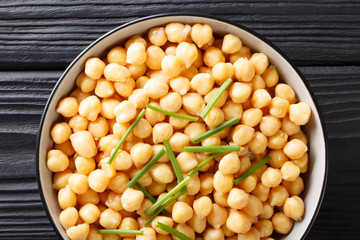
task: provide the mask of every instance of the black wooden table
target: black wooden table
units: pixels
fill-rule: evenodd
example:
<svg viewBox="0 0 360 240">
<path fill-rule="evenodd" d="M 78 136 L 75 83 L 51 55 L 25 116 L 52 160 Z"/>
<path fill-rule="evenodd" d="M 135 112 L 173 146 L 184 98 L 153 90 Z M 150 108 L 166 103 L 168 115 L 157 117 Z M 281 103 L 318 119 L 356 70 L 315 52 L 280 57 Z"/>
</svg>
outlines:
<svg viewBox="0 0 360 240">
<path fill-rule="evenodd" d="M 279 47 L 298 65 L 315 94 L 320 104 L 320 110 L 324 116 L 328 134 L 330 158 L 329 176 L 325 198 L 317 219 L 307 239 L 359 239 L 360 233 L 359 221 L 360 209 L 358 202 L 360 198 L 360 161 L 359 157 L 360 139 L 360 1 L 309 1 L 289 0 L 280 2 L 260 0 L 254 2 L 231 0 L 218 1 L 168 0 L 137 1 L 125 0 L 83 0 L 79 1 L 25 0 L 0 0 L 0 201 L 0 239 L 57 239 L 56 235 L 49 222 L 42 206 L 36 182 L 35 167 L 35 144 L 39 121 L 45 104 L 52 89 L 62 72 L 77 54 L 98 37 L 119 25 L 143 16 L 166 12 L 198 12 L 216 15 L 242 24 L 253 29 L 275 43 Z"/>
</svg>

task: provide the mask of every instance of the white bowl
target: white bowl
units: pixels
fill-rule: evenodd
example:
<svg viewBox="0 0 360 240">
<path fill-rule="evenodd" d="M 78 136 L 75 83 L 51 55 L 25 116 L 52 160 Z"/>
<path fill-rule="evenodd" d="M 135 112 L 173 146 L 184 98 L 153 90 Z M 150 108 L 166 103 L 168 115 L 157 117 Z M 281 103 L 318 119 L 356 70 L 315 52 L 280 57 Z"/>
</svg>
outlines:
<svg viewBox="0 0 360 240">
<path fill-rule="evenodd" d="M 47 103 L 41 120 L 37 144 L 37 168 L 38 184 L 44 207 L 50 220 L 59 236 L 64 239 L 68 239 L 64 230 L 60 224 L 58 218 L 60 211 L 57 200 L 57 192 L 52 189 L 52 173 L 47 169 L 46 162 L 47 151 L 51 149 L 53 144 L 50 134 L 50 131 L 53 124 L 59 117 L 55 110 L 58 101 L 63 97 L 68 95 L 75 85 L 75 80 L 77 76 L 84 68 L 84 64 L 87 58 L 94 56 L 102 56 L 114 46 L 122 43 L 128 38 L 136 34 L 143 34 L 152 27 L 163 25 L 170 22 L 179 22 L 191 24 L 198 23 L 206 23 L 212 26 L 213 32 L 219 35 L 223 35 L 227 33 L 231 33 L 240 37 L 244 45 L 249 47 L 256 52 L 263 52 L 268 56 L 271 63 L 276 66 L 280 76 L 281 81 L 285 82 L 291 86 L 295 91 L 299 100 L 303 101 L 309 104 L 312 110 L 312 115 L 310 120 L 304 129 L 307 135 L 309 142 L 309 171 L 304 175 L 305 189 L 302 194 L 306 208 L 304 219 L 300 222 L 296 222 L 291 232 L 287 235 L 282 237 L 281 239 L 293 240 L 304 239 L 311 227 L 319 210 L 324 194 L 327 175 L 327 155 L 326 140 L 324 132 L 324 124 L 321 118 L 314 96 L 311 92 L 307 83 L 303 79 L 297 68 L 290 64 L 288 58 L 272 44 L 263 37 L 241 25 L 211 16 L 196 14 L 162 14 L 147 17 L 136 20 L 123 25 L 107 33 L 98 39 L 77 56 L 65 71 L 54 88 Z"/>
</svg>

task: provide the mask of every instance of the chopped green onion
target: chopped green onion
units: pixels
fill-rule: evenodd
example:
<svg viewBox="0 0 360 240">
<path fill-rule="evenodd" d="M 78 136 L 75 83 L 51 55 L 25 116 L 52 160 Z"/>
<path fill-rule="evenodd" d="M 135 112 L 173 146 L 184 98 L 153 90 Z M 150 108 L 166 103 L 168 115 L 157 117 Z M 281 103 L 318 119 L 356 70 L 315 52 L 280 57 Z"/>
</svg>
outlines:
<svg viewBox="0 0 360 240">
<path fill-rule="evenodd" d="M 190 177 L 194 175 L 196 173 L 207 164 L 214 158 L 222 154 L 220 153 L 216 153 L 212 155 L 208 158 L 199 164 L 199 165 L 189 172 L 188 176 L 190 176 Z"/>
<path fill-rule="evenodd" d="M 168 153 L 169 158 L 171 162 L 175 172 L 175 174 L 178 180 L 178 182 L 180 182 L 184 179 L 177 161 L 175 157 L 175 155 L 171 148 L 170 144 L 169 144 L 168 140 L 166 140 L 163 142 L 167 153 Z M 186 186 L 184 186 L 182 190 L 185 194 L 186 193 L 188 192 Z"/>
<path fill-rule="evenodd" d="M 166 194 L 165 196 L 160 199 L 155 203 L 148 209 L 144 212 L 146 216 L 148 216 L 158 208 L 159 208 L 161 204 L 162 204 L 172 196 L 176 193 L 189 182 L 190 182 L 191 178 L 192 177 L 188 176 L 183 180 Z"/>
<path fill-rule="evenodd" d="M 222 94 L 231 83 L 233 80 L 230 78 L 228 78 L 221 86 L 213 96 L 200 115 L 200 117 L 205 118 L 211 110 L 212 108 L 215 104 Z"/>
<path fill-rule="evenodd" d="M 175 229 L 164 224 L 160 222 L 158 222 L 158 225 L 157 223 L 156 227 L 161 229 L 182 240 L 190 240 L 192 239 L 183 233 Z"/>
<path fill-rule="evenodd" d="M 239 122 L 239 118 L 237 116 L 233 118 L 218 126 L 192 139 L 193 143 L 197 143 L 203 140 L 204 139 L 209 137 L 231 126 Z"/>
<path fill-rule="evenodd" d="M 162 205 L 158 208 L 156 212 L 152 215 L 151 216 L 144 224 L 144 226 L 148 226 L 153 220 L 156 216 L 158 216 L 160 212 L 165 211 L 165 208 L 179 197 L 184 193 L 180 192 L 176 194 L 168 200 Z"/>
<path fill-rule="evenodd" d="M 156 199 L 143 187 L 137 182 L 135 184 L 139 189 L 139 190 L 143 192 L 146 197 L 153 203 L 157 202 L 156 201 Z M 164 213 L 162 214 L 168 215 L 168 212 L 165 210 L 161 211 Z"/>
<path fill-rule="evenodd" d="M 153 110 L 164 114 L 167 115 L 182 119 L 193 121 L 198 121 L 198 118 L 196 117 L 189 116 L 181 114 L 179 114 L 168 111 L 161 109 L 149 104 L 147 104 L 146 107 Z"/>
<path fill-rule="evenodd" d="M 125 141 L 137 124 L 144 115 L 145 115 L 146 109 L 143 109 L 140 113 L 136 118 L 129 128 L 125 133 L 118 144 L 115 149 L 113 149 L 111 154 L 108 160 L 107 159 L 107 164 L 111 164 L 113 161 L 117 153 Z"/>
<path fill-rule="evenodd" d="M 221 145 L 219 146 L 185 146 L 184 149 L 185 152 L 209 152 L 218 153 L 231 152 L 240 151 L 240 146 Z"/>
<path fill-rule="evenodd" d="M 143 235 L 143 230 L 135 230 L 119 229 L 99 229 L 98 232 L 100 234 L 118 234 L 135 235 Z"/>
<path fill-rule="evenodd" d="M 165 153 L 165 150 L 163 149 L 160 150 L 146 165 L 136 174 L 132 180 L 127 183 L 127 186 L 131 188 L 132 187 L 133 187 L 138 180 L 156 163 Z"/>
<path fill-rule="evenodd" d="M 272 157 L 267 156 L 266 155 L 263 159 L 253 166 L 251 168 L 238 178 L 234 180 L 234 184 L 236 185 L 240 183 L 243 180 L 250 175 L 255 171 L 265 164 L 272 159 L 270 158 Z"/>
</svg>

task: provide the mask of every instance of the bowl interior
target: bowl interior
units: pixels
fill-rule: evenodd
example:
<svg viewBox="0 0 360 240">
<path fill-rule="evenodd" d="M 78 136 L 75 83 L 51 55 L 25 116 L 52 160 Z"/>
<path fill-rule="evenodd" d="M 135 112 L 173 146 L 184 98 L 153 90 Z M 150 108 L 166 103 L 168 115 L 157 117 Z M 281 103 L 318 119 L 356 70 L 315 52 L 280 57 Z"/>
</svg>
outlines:
<svg viewBox="0 0 360 240">
<path fill-rule="evenodd" d="M 86 59 L 93 56 L 104 56 L 109 49 L 114 46 L 122 43 L 131 36 L 137 34 L 143 34 L 152 27 L 164 25 L 170 22 L 180 22 L 192 24 L 197 23 L 206 23 L 212 26 L 214 33 L 221 35 L 228 33 L 234 34 L 240 37 L 244 45 L 249 47 L 256 52 L 263 52 L 268 56 L 271 63 L 276 66 L 280 76 L 281 81 L 290 85 L 295 91 L 299 100 L 308 103 L 312 110 L 312 115 L 310 120 L 304 129 L 308 137 L 309 143 L 309 172 L 304 176 L 305 188 L 303 195 L 306 209 L 303 221 L 296 223 L 292 231 L 287 235 L 281 238 L 291 240 L 302 238 L 307 231 L 314 217 L 317 213 L 322 197 L 324 189 L 326 177 L 326 147 L 324 134 L 318 111 L 310 93 L 298 73 L 284 57 L 266 42 L 254 34 L 233 24 L 211 18 L 201 16 L 185 15 L 166 15 L 162 16 L 153 16 L 142 19 L 123 25 L 104 35 L 83 51 L 70 65 L 60 79 L 53 91 L 44 112 L 40 128 L 38 143 L 38 177 L 40 190 L 50 219 L 57 229 L 63 239 L 68 239 L 65 232 L 59 222 L 58 218 L 60 211 L 57 201 L 57 194 L 52 187 L 52 173 L 46 168 L 46 159 L 47 151 L 51 149 L 53 144 L 51 139 L 50 132 L 52 126 L 59 116 L 55 110 L 58 101 L 63 97 L 68 95 L 71 90 L 75 85 L 76 76 L 83 70 Z"/>
</svg>

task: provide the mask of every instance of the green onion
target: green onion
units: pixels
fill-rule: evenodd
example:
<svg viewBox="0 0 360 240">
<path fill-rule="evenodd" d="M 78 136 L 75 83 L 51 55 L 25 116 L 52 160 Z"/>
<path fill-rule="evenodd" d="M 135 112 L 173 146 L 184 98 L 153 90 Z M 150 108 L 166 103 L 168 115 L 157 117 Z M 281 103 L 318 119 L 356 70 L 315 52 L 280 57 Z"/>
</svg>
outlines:
<svg viewBox="0 0 360 240">
<path fill-rule="evenodd" d="M 158 208 L 156 212 L 152 215 L 151 216 L 144 224 L 144 226 L 148 226 L 153 220 L 156 216 L 158 216 L 160 212 L 165 211 L 165 208 L 179 197 L 184 193 L 180 192 L 176 194 L 168 200 L 162 205 Z"/>
<path fill-rule="evenodd" d="M 157 223 L 156 227 L 161 229 L 182 240 L 190 240 L 192 239 L 183 233 L 175 229 L 164 224 L 160 222 L 158 222 L 158 225 Z"/>
<path fill-rule="evenodd" d="M 166 194 L 165 196 L 160 199 L 155 203 L 148 209 L 144 212 L 146 216 L 148 216 L 158 208 L 159 208 L 161 204 L 162 204 L 172 196 L 176 193 L 189 182 L 190 182 L 191 178 L 192 177 L 188 176 L 183 180 Z"/>
<path fill-rule="evenodd" d="M 145 115 L 146 109 L 143 109 L 138 116 L 137 116 L 135 120 L 127 130 L 116 147 L 117 148 L 113 149 L 111 154 L 108 160 L 107 159 L 107 164 L 111 164 L 113 161 L 117 153 L 125 141 L 137 124 L 144 115 Z"/>
<path fill-rule="evenodd" d="M 198 118 L 190 116 L 179 114 L 168 111 L 161 109 L 149 104 L 147 104 L 146 107 L 153 110 L 164 114 L 167 115 L 182 119 L 193 121 L 198 121 Z"/>
<path fill-rule="evenodd" d="M 134 230 L 118 229 L 99 229 L 98 232 L 100 234 L 118 234 L 135 235 L 143 235 L 143 230 Z"/>
<path fill-rule="evenodd" d="M 197 143 L 203 140 L 204 139 L 209 137 L 231 126 L 239 122 L 239 118 L 237 116 L 233 118 L 218 126 L 196 137 L 192 139 L 193 143 Z"/>
<path fill-rule="evenodd" d="M 156 201 L 156 199 L 143 187 L 137 182 L 135 184 L 144 194 L 152 203 L 155 203 Z M 161 211 L 164 213 L 162 214 L 168 215 L 168 212 L 165 210 Z"/>
<path fill-rule="evenodd" d="M 175 155 L 171 148 L 170 144 L 169 144 L 168 140 L 166 140 L 163 142 L 166 150 L 175 172 L 175 174 L 178 180 L 178 182 L 180 182 L 184 179 L 177 161 L 175 157 Z M 184 186 L 182 190 L 185 194 L 186 193 L 188 192 L 186 186 Z"/>
<path fill-rule="evenodd" d="M 200 117 L 205 118 L 211 110 L 212 108 L 215 104 L 222 94 L 231 83 L 233 80 L 230 78 L 228 78 L 221 86 L 214 95 L 204 109 L 200 115 Z"/>
<path fill-rule="evenodd" d="M 185 152 L 209 152 L 218 153 L 231 152 L 240 151 L 240 146 L 221 145 L 219 146 L 185 146 L 184 149 Z"/>
<path fill-rule="evenodd" d="M 214 158 L 222 154 L 220 153 L 216 153 L 212 155 L 208 158 L 199 164 L 199 165 L 189 172 L 188 176 L 190 176 L 190 177 L 194 175 L 196 173 L 208 163 Z"/>
<path fill-rule="evenodd" d="M 253 166 L 251 168 L 238 178 L 234 180 L 234 184 L 236 185 L 240 183 L 243 180 L 250 175 L 255 171 L 265 164 L 272 159 L 270 158 L 272 157 L 267 156 L 266 155 L 263 159 Z"/>
<path fill-rule="evenodd" d="M 132 187 L 137 183 L 137 182 L 152 166 L 165 154 L 165 150 L 163 149 L 160 150 L 146 165 L 136 174 L 132 180 L 127 183 L 127 186 L 131 188 Z"/>
</svg>

